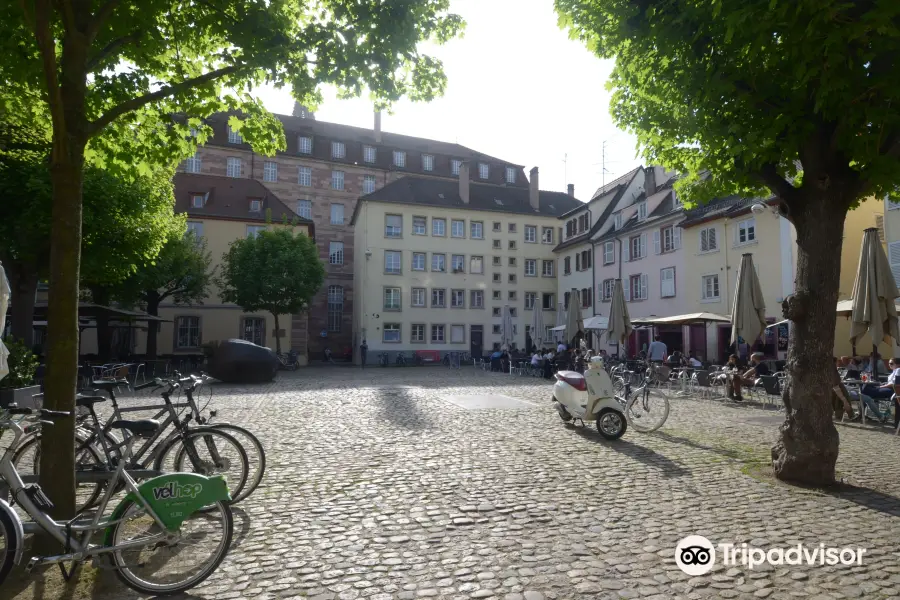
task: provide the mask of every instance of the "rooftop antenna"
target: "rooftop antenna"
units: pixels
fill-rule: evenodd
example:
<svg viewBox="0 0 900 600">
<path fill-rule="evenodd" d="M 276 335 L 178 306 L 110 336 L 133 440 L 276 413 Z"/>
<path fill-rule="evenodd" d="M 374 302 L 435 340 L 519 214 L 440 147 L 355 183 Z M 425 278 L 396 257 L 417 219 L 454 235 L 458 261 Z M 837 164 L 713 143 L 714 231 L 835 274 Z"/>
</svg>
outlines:
<svg viewBox="0 0 900 600">
<path fill-rule="evenodd" d="M 567 167 L 567 152 L 566 154 L 565 152 L 563 161 L 564 163 L 564 175 L 565 179 L 564 184 L 568 184 Z"/>
</svg>

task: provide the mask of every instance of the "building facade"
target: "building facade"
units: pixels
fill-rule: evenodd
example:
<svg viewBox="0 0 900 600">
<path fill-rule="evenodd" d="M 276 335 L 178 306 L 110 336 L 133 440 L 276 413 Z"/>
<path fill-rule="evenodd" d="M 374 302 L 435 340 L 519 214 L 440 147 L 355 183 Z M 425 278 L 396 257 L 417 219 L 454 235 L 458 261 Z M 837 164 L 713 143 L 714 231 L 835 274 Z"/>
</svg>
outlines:
<svg viewBox="0 0 900 600">
<path fill-rule="evenodd" d="M 306 108 L 296 106 L 293 116 L 275 115 L 283 124 L 288 148 L 271 158 L 256 154 L 238 133 L 230 130 L 227 115 L 218 115 L 208 120 L 214 134 L 194 157 L 181 166 L 182 171 L 224 177 L 253 179 L 262 183 L 299 216 L 310 219 L 314 223 L 320 256 L 326 267 L 326 280 L 321 291 L 314 299 L 307 314 L 295 315 L 291 327 L 298 337 L 308 330 L 308 353 L 318 359 L 328 347 L 336 357 L 349 353 L 354 346 L 353 331 L 354 297 L 353 266 L 356 254 L 350 216 L 356 211 L 357 199 L 409 174 L 455 182 L 462 161 L 470 162 L 474 178 L 481 182 L 527 190 L 528 182 L 523 168 L 455 144 L 383 132 L 380 123 L 380 114 L 376 113 L 374 128 L 368 129 L 318 121 Z"/>
<path fill-rule="evenodd" d="M 361 198 L 350 223 L 354 226 L 356 254 L 354 262 L 355 296 L 354 328 L 357 340 L 366 340 L 369 348 L 368 362 L 376 362 L 379 355 L 421 350 L 470 352 L 477 356 L 500 346 L 503 309 L 509 306 L 515 331 L 514 343 L 517 348 L 526 348 L 535 309 L 542 311 L 544 330 L 541 337 L 547 341 L 556 319 L 557 293 L 557 261 L 553 250 L 558 241 L 558 217 L 581 204 L 572 195 L 538 190 L 538 169 L 532 169 L 530 187 L 483 183 L 469 176 L 471 165 L 463 163 L 457 182 L 409 175 Z"/>
</svg>

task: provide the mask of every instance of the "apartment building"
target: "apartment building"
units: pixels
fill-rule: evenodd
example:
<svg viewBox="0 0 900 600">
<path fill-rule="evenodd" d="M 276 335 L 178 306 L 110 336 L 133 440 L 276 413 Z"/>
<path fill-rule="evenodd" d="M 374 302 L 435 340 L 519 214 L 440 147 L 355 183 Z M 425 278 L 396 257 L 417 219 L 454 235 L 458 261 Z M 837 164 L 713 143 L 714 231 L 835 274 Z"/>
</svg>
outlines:
<svg viewBox="0 0 900 600">
<path fill-rule="evenodd" d="M 355 288 L 353 273 L 355 250 L 350 217 L 356 211 L 357 199 L 409 174 L 455 183 L 461 163 L 470 163 L 474 179 L 482 183 L 528 191 L 528 182 L 523 168 L 459 145 L 381 131 L 380 113 L 375 113 L 374 128 L 368 129 L 319 121 L 311 111 L 297 105 L 293 116 L 275 115 L 283 125 L 287 142 L 287 149 L 271 158 L 255 154 L 238 132 L 229 130 L 227 114 L 218 115 L 208 120 L 214 134 L 182 168 L 184 172 L 260 181 L 296 213 L 314 223 L 320 256 L 326 265 L 326 281 L 307 314 L 293 316 L 292 328 L 298 337 L 309 331 L 308 352 L 315 358 L 321 357 L 328 346 L 336 356 L 349 351 L 354 346 L 353 323 Z"/>
<path fill-rule="evenodd" d="M 470 163 L 460 165 L 458 181 L 409 175 L 361 198 L 351 219 L 357 251 L 354 260 L 354 328 L 357 340 L 366 339 L 369 347 L 368 361 L 375 362 L 379 353 L 409 352 L 414 350 L 469 351 L 475 356 L 500 346 L 502 313 L 506 305 L 511 309 L 517 347 L 526 347 L 533 311 L 543 310 L 544 338 L 550 338 L 549 329 L 555 324 L 557 301 L 557 264 L 554 248 L 558 241 L 558 217 L 581 205 L 571 194 L 538 190 L 538 168 L 532 169 L 529 187 L 487 183 L 469 176 Z"/>
</svg>

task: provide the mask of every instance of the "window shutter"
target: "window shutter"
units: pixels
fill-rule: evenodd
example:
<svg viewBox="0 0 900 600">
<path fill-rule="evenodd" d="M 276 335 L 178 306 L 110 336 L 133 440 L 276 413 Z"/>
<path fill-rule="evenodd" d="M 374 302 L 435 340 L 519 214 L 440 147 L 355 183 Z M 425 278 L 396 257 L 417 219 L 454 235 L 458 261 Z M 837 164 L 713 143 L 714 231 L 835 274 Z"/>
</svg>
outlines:
<svg viewBox="0 0 900 600">
<path fill-rule="evenodd" d="M 575 258 L 576 267 L 575 265 L 576 272 L 581 270 L 581 253 L 576 253 Z"/>
<path fill-rule="evenodd" d="M 708 234 L 708 229 L 702 229 L 700 233 L 700 252 L 707 251 L 709 249 Z"/>
<path fill-rule="evenodd" d="M 885 242 L 884 219 L 883 215 L 879 215 L 875 214 L 875 226 L 878 230 L 879 241 L 883 243 Z"/>
<path fill-rule="evenodd" d="M 648 274 L 643 274 L 640 279 L 641 289 L 641 299 L 648 299 Z"/>
<path fill-rule="evenodd" d="M 647 238 L 646 233 L 640 234 L 640 248 L 641 250 L 640 255 L 642 258 L 647 256 Z"/>
<path fill-rule="evenodd" d="M 654 230 L 653 233 L 654 253 L 657 255 L 661 253 L 661 249 L 660 230 Z"/>
<path fill-rule="evenodd" d="M 626 301 L 631 301 L 631 284 L 630 279 L 627 280 L 623 281 L 623 287 L 624 297 Z"/>
<path fill-rule="evenodd" d="M 681 228 L 677 225 L 673 225 L 672 229 L 673 229 L 674 246 L 676 250 L 681 249 Z"/>
<path fill-rule="evenodd" d="M 622 260 L 624 262 L 628 262 L 631 260 L 630 255 L 630 240 L 626 239 L 622 245 L 622 255 L 623 253 Z"/>
<path fill-rule="evenodd" d="M 900 242 L 893 242 L 888 245 L 888 251 L 890 266 L 896 283 L 900 282 Z"/>
<path fill-rule="evenodd" d="M 717 249 L 717 231 L 715 227 L 708 229 L 708 247 L 711 251 Z"/>
</svg>

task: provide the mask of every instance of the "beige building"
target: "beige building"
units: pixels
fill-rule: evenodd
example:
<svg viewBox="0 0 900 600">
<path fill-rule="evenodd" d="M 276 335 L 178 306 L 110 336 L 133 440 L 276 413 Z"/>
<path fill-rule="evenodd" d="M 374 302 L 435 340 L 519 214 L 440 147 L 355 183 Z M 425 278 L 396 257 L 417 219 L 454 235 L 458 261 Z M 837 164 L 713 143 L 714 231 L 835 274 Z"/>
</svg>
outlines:
<svg viewBox="0 0 900 600">
<path fill-rule="evenodd" d="M 357 251 L 354 262 L 354 329 L 357 345 L 365 338 L 369 347 L 368 362 L 377 362 L 379 353 L 387 352 L 392 361 L 397 351 L 435 350 L 440 354 L 451 351 L 470 352 L 476 356 L 500 346 L 502 309 L 508 304 L 513 316 L 516 347 L 526 347 L 526 330 L 533 321 L 533 310 L 543 310 L 544 339 L 556 321 L 557 293 L 557 263 L 553 250 L 558 241 L 558 217 L 581 204 L 572 195 L 538 190 L 537 168 L 532 169 L 530 186 L 526 188 L 470 181 L 468 163 L 462 164 L 457 182 L 409 175 L 361 198 L 352 217 Z"/>
</svg>

